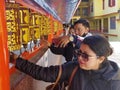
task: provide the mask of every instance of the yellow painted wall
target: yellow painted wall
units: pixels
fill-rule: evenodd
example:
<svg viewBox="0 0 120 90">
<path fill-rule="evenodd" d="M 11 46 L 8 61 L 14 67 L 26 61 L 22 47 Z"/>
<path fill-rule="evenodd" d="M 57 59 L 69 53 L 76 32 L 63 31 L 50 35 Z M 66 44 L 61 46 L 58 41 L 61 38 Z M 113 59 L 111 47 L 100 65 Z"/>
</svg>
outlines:
<svg viewBox="0 0 120 90">
<path fill-rule="evenodd" d="M 116 20 L 116 29 L 112 29 L 114 30 L 110 29 L 110 26 L 109 29 L 109 33 L 117 35 L 117 37 L 110 37 L 109 40 L 112 41 L 120 41 L 120 20 Z M 110 25 L 110 20 L 109 23 Z"/>
<path fill-rule="evenodd" d="M 93 0 L 93 4 L 94 8 L 93 6 L 94 10 L 94 16 L 99 16 L 103 14 L 102 10 L 103 12 L 102 7 L 102 0 Z"/>
<path fill-rule="evenodd" d="M 101 29 L 102 31 L 102 25 L 104 29 L 104 26 L 106 25 L 104 25 L 106 21 L 104 23 L 104 19 L 107 18 L 108 18 L 108 32 L 109 34 L 113 34 L 118 35 L 117 37 L 111 36 L 109 38 L 110 41 L 120 41 L 120 21 L 119 16 L 118 11 L 120 8 L 120 0 L 116 0 L 116 3 L 114 7 L 109 7 L 108 4 L 108 0 L 105 0 L 105 4 L 104 9 L 103 11 L 103 0 L 89 0 L 89 2 L 87 3 L 81 3 L 79 7 L 81 8 L 90 6 L 93 2 L 93 12 L 90 12 L 90 14 L 87 18 L 89 21 L 90 19 L 91 30 L 96 30 L 100 29 L 100 27 L 101 27 Z M 114 17 L 112 16 L 116 16 L 116 19 L 119 19 L 119 20 L 116 20 L 116 28 L 115 30 L 111 30 L 110 27 L 110 17 Z M 101 26 L 100 25 L 99 22 L 100 19 L 101 21 Z M 82 15 L 82 12 L 80 8 L 80 12 Z M 77 18 L 76 16 L 75 18 Z"/>
<path fill-rule="evenodd" d="M 104 0 L 90 0 L 90 3 L 94 2 L 93 3 L 94 8 L 93 6 L 94 10 L 94 12 L 90 14 L 94 17 L 93 20 L 94 22 L 95 20 L 96 19 L 101 19 L 101 20 L 105 18 L 108 18 L 108 32 L 109 34 L 113 34 L 118 35 L 117 37 L 111 36 L 109 36 L 109 40 L 112 41 L 120 41 L 120 20 L 116 20 L 116 28 L 115 30 L 110 29 L 110 17 L 115 16 L 116 16 L 116 19 L 120 18 L 119 17 L 119 14 L 117 13 L 120 7 L 120 0 L 116 0 L 116 5 L 113 7 L 109 7 L 108 4 L 108 0 L 105 0 L 105 7 L 103 11 L 103 2 L 102 1 Z M 103 25 L 105 22 L 102 22 Z M 96 16 L 100 16 L 98 17 L 96 18 Z"/>
<path fill-rule="evenodd" d="M 116 0 L 116 5 L 113 7 L 109 7 L 108 4 L 109 0 L 105 0 L 105 9 L 103 10 L 103 14 L 107 14 L 115 12 L 119 11 L 118 10 L 118 2 L 120 2 L 120 0 Z"/>
</svg>

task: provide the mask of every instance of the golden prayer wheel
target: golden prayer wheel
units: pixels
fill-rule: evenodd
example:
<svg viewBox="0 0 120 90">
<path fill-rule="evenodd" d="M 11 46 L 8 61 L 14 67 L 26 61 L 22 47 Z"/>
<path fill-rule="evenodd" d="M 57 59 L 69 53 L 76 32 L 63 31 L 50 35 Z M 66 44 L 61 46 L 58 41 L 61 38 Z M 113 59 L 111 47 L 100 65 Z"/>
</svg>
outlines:
<svg viewBox="0 0 120 90">
<path fill-rule="evenodd" d="M 11 3 L 6 3 L 6 18 L 7 24 L 8 38 L 8 49 L 11 51 L 15 50 L 19 50 L 21 48 L 20 37 L 20 29 L 18 27 L 18 23 L 19 25 L 18 20 L 18 12 L 19 4 Z"/>
</svg>

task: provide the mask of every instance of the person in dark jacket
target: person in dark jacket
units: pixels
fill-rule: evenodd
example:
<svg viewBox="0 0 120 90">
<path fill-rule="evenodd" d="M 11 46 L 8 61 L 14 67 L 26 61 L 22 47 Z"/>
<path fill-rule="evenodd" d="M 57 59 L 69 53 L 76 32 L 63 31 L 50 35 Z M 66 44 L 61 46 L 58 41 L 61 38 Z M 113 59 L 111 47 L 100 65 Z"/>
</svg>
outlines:
<svg viewBox="0 0 120 90">
<path fill-rule="evenodd" d="M 72 34 L 69 33 L 68 35 L 55 39 L 53 39 L 57 41 L 57 45 L 54 44 L 54 42 L 52 43 L 50 47 L 49 47 L 52 52 L 52 53 L 60 55 L 62 55 L 66 58 L 65 59 L 67 62 L 72 60 L 76 60 L 76 56 L 74 52 L 75 52 L 76 49 L 79 49 L 81 41 L 85 38 L 85 37 L 90 36 L 93 34 L 89 33 L 90 26 L 88 20 L 84 19 L 81 19 L 77 20 L 75 23 L 74 21 L 74 25 L 73 25 L 69 28 L 73 31 L 74 28 L 75 34 L 74 33 Z"/>
<path fill-rule="evenodd" d="M 59 55 L 63 55 L 65 58 L 65 59 L 67 62 L 72 60 L 73 59 L 74 49 L 73 44 L 74 43 L 70 42 L 64 47 L 61 47 L 57 46 L 58 42 L 59 42 L 61 37 L 59 38 L 54 38 L 52 43 L 49 47 L 52 53 Z M 72 25 L 71 25 L 68 32 L 69 32 L 68 35 L 74 35 L 75 34 L 74 30 L 74 26 Z"/>
<path fill-rule="evenodd" d="M 108 60 L 108 58 L 106 58 L 112 54 L 112 52 L 113 52 L 107 39 L 102 36 L 98 35 L 92 35 L 94 36 L 89 36 L 84 39 L 81 44 L 80 48 L 76 53 L 78 56 L 78 60 L 76 61 L 72 61 L 62 64 L 62 74 L 60 78 L 59 82 L 68 81 L 69 81 L 71 74 L 76 66 L 78 68 L 73 77 L 71 83 L 69 87 L 69 90 L 120 90 L 120 70 L 118 66 L 115 62 Z M 16 65 L 15 63 L 16 68 L 25 73 L 29 75 L 38 80 L 42 80 L 48 82 L 55 82 L 57 78 L 59 71 L 59 65 L 55 66 L 45 67 L 39 66 L 35 64 L 23 59 L 23 58 L 18 57 L 14 54 L 15 55 L 12 55 L 16 61 Z"/>
<path fill-rule="evenodd" d="M 62 47 L 64 47 L 70 42 L 74 43 L 76 48 L 78 48 L 79 49 L 81 41 L 88 36 L 89 36 L 93 35 L 89 32 L 90 30 L 90 28 L 89 21 L 85 19 L 80 18 L 80 19 L 74 22 L 74 25 L 75 35 L 69 35 L 61 37 L 61 38 L 58 44 L 59 45 Z"/>
</svg>

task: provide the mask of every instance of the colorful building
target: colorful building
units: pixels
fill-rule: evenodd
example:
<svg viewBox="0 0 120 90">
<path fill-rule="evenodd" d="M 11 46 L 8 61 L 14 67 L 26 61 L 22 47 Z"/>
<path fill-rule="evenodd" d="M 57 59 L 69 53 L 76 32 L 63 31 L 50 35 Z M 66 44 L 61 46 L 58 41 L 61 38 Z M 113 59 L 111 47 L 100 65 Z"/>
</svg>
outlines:
<svg viewBox="0 0 120 90">
<path fill-rule="evenodd" d="M 73 18 L 77 17 L 84 18 L 88 19 L 90 21 L 91 31 L 94 32 L 98 32 L 103 34 L 111 41 L 120 41 L 120 0 L 83 0 L 75 14 L 75 16 Z"/>
</svg>

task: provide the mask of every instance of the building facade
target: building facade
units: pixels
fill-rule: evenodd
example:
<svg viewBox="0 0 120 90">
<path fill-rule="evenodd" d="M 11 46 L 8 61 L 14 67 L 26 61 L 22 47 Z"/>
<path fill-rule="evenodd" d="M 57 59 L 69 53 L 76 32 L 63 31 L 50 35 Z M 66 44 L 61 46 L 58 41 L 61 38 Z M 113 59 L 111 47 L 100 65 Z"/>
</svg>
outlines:
<svg viewBox="0 0 120 90">
<path fill-rule="evenodd" d="M 91 31 L 94 32 L 98 32 L 103 34 L 111 41 L 120 41 L 120 0 L 83 0 L 75 14 L 74 17 L 75 19 L 75 17 L 84 18 L 88 19 L 90 21 Z"/>
</svg>

